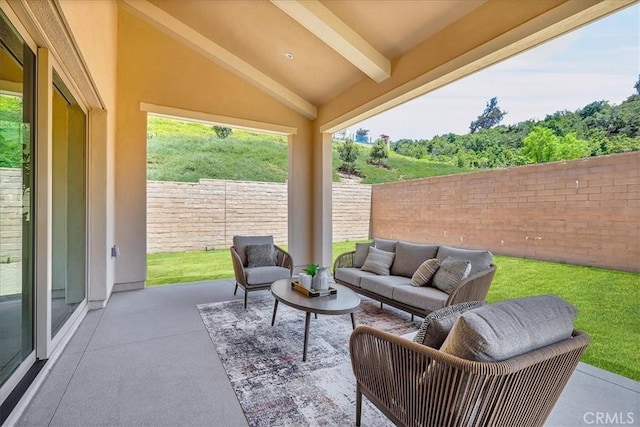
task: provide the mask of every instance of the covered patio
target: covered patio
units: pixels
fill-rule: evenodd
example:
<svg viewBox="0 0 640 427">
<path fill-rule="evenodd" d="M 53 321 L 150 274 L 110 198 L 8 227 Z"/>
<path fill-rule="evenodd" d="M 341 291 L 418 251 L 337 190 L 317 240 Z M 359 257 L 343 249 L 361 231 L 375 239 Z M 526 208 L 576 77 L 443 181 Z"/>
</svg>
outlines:
<svg viewBox="0 0 640 427">
<path fill-rule="evenodd" d="M 146 149 L 148 113 L 288 136 L 288 249 L 298 266 L 313 262 L 329 266 L 332 258 L 332 134 L 338 131 L 630 5 L 634 0 L 313 1 L 85 0 L 0 0 L 3 21 L 18 41 L 0 58 L 15 65 L 15 77 L 0 68 L 0 88 L 31 101 L 22 103 L 31 109 L 33 171 L 24 163 L 22 173 L 33 172 L 33 193 L 20 250 L 25 262 L 16 304 L 21 311 L 8 326 L 21 332 L 19 360 L 2 383 L 3 420 L 21 425 L 244 425 L 246 421 L 195 305 L 234 299 L 232 281 L 146 288 Z M 581 364 L 549 420 L 549 425 L 597 424 L 597 413 L 626 414 L 631 411 L 637 422 L 638 384 Z M 59 98 L 74 100 L 75 113 L 87 121 L 73 133 L 77 147 L 76 176 L 59 174 L 54 154 L 60 152 L 54 134 L 60 133 L 52 100 L 55 87 L 69 87 Z M 77 267 L 80 289 L 57 331 L 51 325 L 54 254 L 59 249 Z M 76 190 L 83 195 L 63 211 L 54 203 L 54 184 L 78 181 L 82 175 L 84 182 Z M 56 220 L 62 218 L 72 231 L 68 240 L 82 243 L 75 252 L 52 244 Z M 24 61 L 13 61 L 18 51 L 28 52 Z"/>
<path fill-rule="evenodd" d="M 89 313 L 17 424 L 18 426 L 159 425 L 205 426 L 243 426 L 247 422 L 211 340 L 198 313 L 197 304 L 235 299 L 241 304 L 242 296 L 233 296 L 234 280 L 219 281 L 165 286 L 115 294 L 106 308 Z M 563 427 L 585 425 L 612 425 L 613 416 L 632 425 L 637 422 L 637 408 L 640 396 L 637 382 L 581 363 L 576 370 L 545 425 Z M 267 313 L 264 323 L 271 321 Z"/>
</svg>

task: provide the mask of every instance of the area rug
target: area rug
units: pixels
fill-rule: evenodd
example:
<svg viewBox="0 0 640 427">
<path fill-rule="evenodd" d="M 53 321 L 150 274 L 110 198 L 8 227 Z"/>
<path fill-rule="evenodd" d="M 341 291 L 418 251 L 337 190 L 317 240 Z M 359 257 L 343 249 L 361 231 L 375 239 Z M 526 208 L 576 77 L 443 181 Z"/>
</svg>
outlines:
<svg viewBox="0 0 640 427">
<path fill-rule="evenodd" d="M 352 327 L 349 315 L 318 315 L 318 319 L 311 318 L 307 362 L 302 362 L 305 313 L 279 303 L 275 326 L 270 326 L 274 300 L 271 295 L 250 298 L 246 311 L 241 300 L 198 305 L 198 309 L 250 426 L 346 426 L 355 424 L 355 382 L 349 357 L 348 342 Z M 399 335 L 414 331 L 421 325 L 420 321 L 411 322 L 408 314 L 386 306 L 381 310 L 378 302 L 364 299 L 355 315 L 357 324 L 364 324 Z M 363 397 L 362 423 L 366 426 L 389 426 L 393 424 Z"/>
</svg>

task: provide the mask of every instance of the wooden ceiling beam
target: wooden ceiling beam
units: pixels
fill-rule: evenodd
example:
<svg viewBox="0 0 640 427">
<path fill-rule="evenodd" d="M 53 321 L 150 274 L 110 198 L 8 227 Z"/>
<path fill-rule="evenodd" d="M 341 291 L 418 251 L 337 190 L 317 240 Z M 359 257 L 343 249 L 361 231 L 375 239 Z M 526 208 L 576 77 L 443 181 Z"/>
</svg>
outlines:
<svg viewBox="0 0 640 427">
<path fill-rule="evenodd" d="M 263 91 L 299 113 L 312 120 L 317 117 L 317 107 L 265 74 L 245 61 L 151 3 L 145 0 L 143 1 L 123 0 L 122 3 L 125 8 L 160 30 L 185 44 L 214 62 L 255 85 Z"/>
<path fill-rule="evenodd" d="M 379 83 L 391 77 L 391 64 L 389 60 L 321 3 L 317 0 L 270 0 L 273 4 L 282 10 L 350 62 L 375 81 Z"/>
</svg>

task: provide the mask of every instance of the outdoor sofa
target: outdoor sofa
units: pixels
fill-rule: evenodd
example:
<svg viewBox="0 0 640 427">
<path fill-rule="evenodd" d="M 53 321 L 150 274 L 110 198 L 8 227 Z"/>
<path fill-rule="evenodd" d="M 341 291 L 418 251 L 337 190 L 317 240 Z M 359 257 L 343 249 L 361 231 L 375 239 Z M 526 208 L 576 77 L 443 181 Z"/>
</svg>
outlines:
<svg viewBox="0 0 640 427">
<path fill-rule="evenodd" d="M 336 283 L 343 285 L 360 294 L 419 316 L 424 317 L 430 313 L 447 306 L 467 301 L 481 301 L 485 299 L 497 267 L 491 263 L 493 255 L 490 251 L 458 248 L 443 245 L 423 244 L 376 238 L 372 243 L 356 244 L 356 250 L 339 255 L 334 264 L 334 279 Z M 432 280 L 422 286 L 412 286 L 412 277 L 426 260 L 435 259 L 443 263 L 447 258 L 468 261 L 471 266 L 467 276 L 446 291 L 433 286 Z M 370 247 L 389 253 L 393 253 L 393 260 L 388 272 L 384 271 L 380 274 L 366 270 L 365 264 L 370 260 Z"/>
</svg>

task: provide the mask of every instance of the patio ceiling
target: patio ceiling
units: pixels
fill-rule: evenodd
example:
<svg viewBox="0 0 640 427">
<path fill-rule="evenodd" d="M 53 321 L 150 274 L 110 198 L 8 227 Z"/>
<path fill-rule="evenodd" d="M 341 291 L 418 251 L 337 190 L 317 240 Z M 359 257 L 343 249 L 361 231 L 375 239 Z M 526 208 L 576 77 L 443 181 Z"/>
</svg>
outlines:
<svg viewBox="0 0 640 427">
<path fill-rule="evenodd" d="M 475 49 L 542 17 L 547 27 L 577 15 L 583 15 L 549 31 L 543 36 L 518 48 L 522 50 L 631 3 L 627 0 L 615 2 L 607 1 L 546 0 L 526 1 L 483 0 L 361 0 L 338 1 L 320 0 L 247 0 L 221 1 L 182 0 L 121 0 L 125 8 L 186 45 L 259 87 L 282 102 L 310 119 L 318 118 L 318 108 L 344 95 L 354 86 L 372 83 L 390 89 L 397 85 L 393 78 L 396 73 L 402 74 L 407 62 L 416 63 L 416 52 L 425 66 L 420 72 L 427 73 L 434 60 L 443 56 L 443 51 L 452 51 L 451 46 L 464 46 L 459 49 Z M 569 12 L 555 12 L 562 9 Z"/>
</svg>

